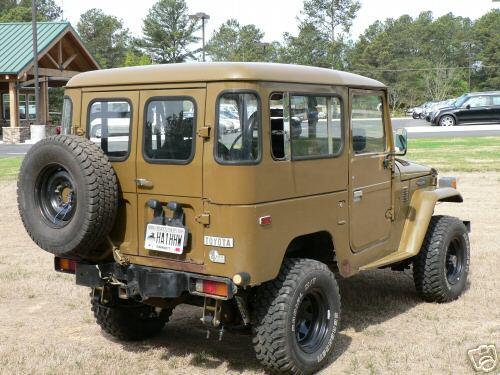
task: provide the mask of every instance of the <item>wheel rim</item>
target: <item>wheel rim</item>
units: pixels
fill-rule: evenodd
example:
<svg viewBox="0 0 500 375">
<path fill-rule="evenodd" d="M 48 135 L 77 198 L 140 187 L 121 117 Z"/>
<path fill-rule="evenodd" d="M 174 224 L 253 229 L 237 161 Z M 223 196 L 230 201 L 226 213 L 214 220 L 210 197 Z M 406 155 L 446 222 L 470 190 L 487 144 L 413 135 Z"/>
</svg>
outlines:
<svg viewBox="0 0 500 375">
<path fill-rule="evenodd" d="M 452 117 L 448 116 L 446 116 L 441 119 L 441 125 L 444 126 L 452 126 L 454 125 L 454 121 Z"/>
<path fill-rule="evenodd" d="M 446 254 L 445 263 L 445 272 L 447 280 L 449 284 L 453 285 L 459 282 L 461 278 L 464 267 L 465 257 L 465 248 L 462 243 L 461 239 L 458 237 L 454 237 L 448 246 Z"/>
<path fill-rule="evenodd" d="M 71 176 L 65 168 L 58 164 L 52 164 L 44 169 L 38 177 L 35 186 L 35 197 L 36 203 L 45 221 L 52 227 L 61 228 L 67 225 L 71 220 L 76 210 L 77 200 L 77 196 Z"/>
<path fill-rule="evenodd" d="M 295 324 L 295 331 L 296 341 L 300 349 L 307 353 L 315 352 L 323 343 L 328 329 L 329 315 L 330 310 L 328 306 L 326 297 L 321 290 L 314 290 L 306 294 L 303 298 L 298 309 Z"/>
</svg>

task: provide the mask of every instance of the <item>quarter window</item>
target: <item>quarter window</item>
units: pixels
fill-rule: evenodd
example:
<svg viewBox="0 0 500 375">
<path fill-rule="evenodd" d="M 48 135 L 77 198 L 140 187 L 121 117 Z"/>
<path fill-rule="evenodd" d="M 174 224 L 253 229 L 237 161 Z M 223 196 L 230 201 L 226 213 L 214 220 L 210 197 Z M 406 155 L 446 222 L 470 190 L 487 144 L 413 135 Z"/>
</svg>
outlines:
<svg viewBox="0 0 500 375">
<path fill-rule="evenodd" d="M 188 99 L 166 98 L 168 99 L 160 98 L 149 101 L 146 108 L 147 114 L 144 137 L 144 157 L 150 161 L 160 161 L 178 163 L 184 163 L 190 161 L 194 153 L 195 106 L 194 102 Z"/>
<path fill-rule="evenodd" d="M 129 144 L 131 121 L 131 106 L 129 102 L 122 100 L 100 100 L 92 102 L 89 112 L 88 127 L 88 131 L 90 135 L 90 139 L 101 147 L 105 154 L 109 156 L 111 160 L 123 159 L 129 154 Z"/>
<path fill-rule="evenodd" d="M 381 95 L 371 94 L 367 95 L 354 95 L 352 103 L 352 112 L 351 121 L 353 144 L 353 150 L 355 154 L 374 153 L 381 153 L 386 151 L 386 143 L 383 116 L 383 103 Z"/>
<path fill-rule="evenodd" d="M 341 120 L 341 106 L 340 99 L 336 97 L 306 95 L 290 96 L 290 126 L 292 158 L 300 159 L 300 158 L 323 157 L 335 155 L 339 153 L 342 147 Z"/>
<path fill-rule="evenodd" d="M 72 111 L 72 102 L 70 98 L 66 96 L 63 101 L 63 105 L 61 121 L 61 126 L 62 134 L 69 134 L 71 133 Z"/>
<path fill-rule="evenodd" d="M 222 163 L 254 163 L 258 161 L 260 157 L 260 134 L 261 130 L 260 119 L 260 109 L 258 97 L 252 93 L 226 93 L 221 96 L 218 102 L 216 159 Z"/>
</svg>

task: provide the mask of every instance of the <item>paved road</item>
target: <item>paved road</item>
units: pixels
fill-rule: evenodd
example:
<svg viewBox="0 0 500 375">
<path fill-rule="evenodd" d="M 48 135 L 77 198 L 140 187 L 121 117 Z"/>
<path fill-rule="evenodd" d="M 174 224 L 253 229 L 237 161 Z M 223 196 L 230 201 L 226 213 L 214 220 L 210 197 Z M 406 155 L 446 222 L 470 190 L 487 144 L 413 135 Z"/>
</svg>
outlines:
<svg viewBox="0 0 500 375">
<path fill-rule="evenodd" d="M 407 129 L 409 138 L 428 138 L 451 137 L 463 137 L 486 136 L 500 136 L 500 123 L 494 124 L 462 125 L 447 128 L 437 127 L 431 127 L 429 123 L 424 120 L 415 120 L 411 118 L 396 118 L 392 120 L 393 129 L 403 128 Z M 28 151 L 31 146 L 30 144 L 14 145 L 0 144 L 0 157 L 8 157 L 24 155 Z"/>
</svg>

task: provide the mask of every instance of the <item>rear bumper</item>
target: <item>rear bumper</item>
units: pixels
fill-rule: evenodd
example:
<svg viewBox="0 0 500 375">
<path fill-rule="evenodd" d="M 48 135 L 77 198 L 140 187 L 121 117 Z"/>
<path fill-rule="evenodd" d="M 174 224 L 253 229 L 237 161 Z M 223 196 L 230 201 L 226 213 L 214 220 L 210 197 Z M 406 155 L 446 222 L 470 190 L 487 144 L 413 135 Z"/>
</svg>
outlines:
<svg viewBox="0 0 500 375">
<path fill-rule="evenodd" d="M 220 296 L 208 295 L 212 298 L 216 298 L 225 300 L 231 299 L 237 291 L 236 285 L 228 278 L 215 277 L 185 272 L 150 267 L 135 265 L 121 266 L 116 263 L 93 264 L 77 263 L 76 268 L 76 284 L 93 288 L 101 287 L 113 281 L 120 281 L 120 286 L 125 292 L 127 297 L 131 298 L 140 296 L 142 300 L 150 298 L 177 298 L 186 292 L 194 295 L 209 296 L 196 291 L 196 280 L 208 280 L 226 284 L 227 286 L 227 296 Z"/>
</svg>

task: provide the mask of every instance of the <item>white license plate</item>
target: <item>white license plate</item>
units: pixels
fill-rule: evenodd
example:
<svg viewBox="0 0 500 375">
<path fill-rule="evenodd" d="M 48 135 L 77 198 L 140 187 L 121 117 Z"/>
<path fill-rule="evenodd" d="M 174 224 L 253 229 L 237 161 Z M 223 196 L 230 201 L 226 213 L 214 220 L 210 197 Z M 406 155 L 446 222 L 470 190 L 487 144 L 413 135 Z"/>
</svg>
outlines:
<svg viewBox="0 0 500 375">
<path fill-rule="evenodd" d="M 182 254 L 183 252 L 185 232 L 185 228 L 153 224 L 148 224 L 147 226 L 145 242 L 145 249 L 159 251 L 177 254 Z"/>
</svg>

